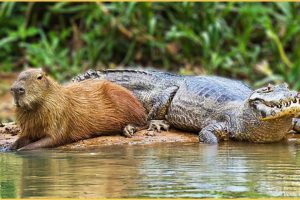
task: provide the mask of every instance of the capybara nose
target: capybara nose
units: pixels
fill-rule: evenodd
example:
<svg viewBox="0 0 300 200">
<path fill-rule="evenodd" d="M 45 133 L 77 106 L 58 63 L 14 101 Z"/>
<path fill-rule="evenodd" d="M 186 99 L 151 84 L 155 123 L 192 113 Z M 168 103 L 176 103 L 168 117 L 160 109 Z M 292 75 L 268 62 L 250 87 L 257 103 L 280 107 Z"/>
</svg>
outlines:
<svg viewBox="0 0 300 200">
<path fill-rule="evenodd" d="M 21 95 L 25 93 L 25 89 L 22 87 L 13 87 L 12 86 L 11 91 L 16 94 Z"/>
</svg>

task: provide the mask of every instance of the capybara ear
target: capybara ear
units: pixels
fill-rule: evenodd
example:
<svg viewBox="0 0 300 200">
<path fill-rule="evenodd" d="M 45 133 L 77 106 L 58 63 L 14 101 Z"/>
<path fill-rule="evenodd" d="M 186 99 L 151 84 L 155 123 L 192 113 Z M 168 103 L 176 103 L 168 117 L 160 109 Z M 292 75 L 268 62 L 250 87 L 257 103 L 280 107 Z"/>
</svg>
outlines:
<svg viewBox="0 0 300 200">
<path fill-rule="evenodd" d="M 46 69 L 48 68 L 42 67 L 37 68 L 35 67 L 31 67 L 27 65 L 25 65 L 24 68 L 23 72 L 24 71 L 26 71 L 32 69 L 36 69 L 41 71 L 42 72 L 44 73 L 42 74 L 46 76 L 48 73 L 50 71 Z"/>
<path fill-rule="evenodd" d="M 42 75 L 44 76 L 48 76 L 48 73 L 51 71 L 46 67 L 40 67 L 35 69 L 40 70 Z"/>
</svg>

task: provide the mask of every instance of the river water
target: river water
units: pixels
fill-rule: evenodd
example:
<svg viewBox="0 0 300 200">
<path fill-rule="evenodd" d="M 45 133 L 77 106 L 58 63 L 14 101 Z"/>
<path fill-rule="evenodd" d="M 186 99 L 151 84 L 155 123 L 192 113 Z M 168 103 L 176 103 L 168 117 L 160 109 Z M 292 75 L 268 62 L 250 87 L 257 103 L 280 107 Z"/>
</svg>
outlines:
<svg viewBox="0 0 300 200">
<path fill-rule="evenodd" d="M 83 151 L 44 150 L 16 153 L 0 153 L 0 198 L 57 197 L 115 197 L 242 197 L 285 196 L 300 196 L 300 145 L 294 144 L 252 144 L 235 142 L 237 143 L 225 143 L 217 145 L 191 144 L 174 144 L 123 146 L 105 147 L 93 150 Z"/>
</svg>

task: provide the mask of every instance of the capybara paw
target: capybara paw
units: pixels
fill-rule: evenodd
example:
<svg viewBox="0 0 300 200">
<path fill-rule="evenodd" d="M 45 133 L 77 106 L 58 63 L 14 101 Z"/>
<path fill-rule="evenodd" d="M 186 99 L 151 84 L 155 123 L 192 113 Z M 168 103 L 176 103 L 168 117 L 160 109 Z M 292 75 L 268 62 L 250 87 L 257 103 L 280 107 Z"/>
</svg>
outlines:
<svg viewBox="0 0 300 200">
<path fill-rule="evenodd" d="M 19 151 L 17 152 L 22 151 L 26 151 L 33 150 L 33 148 L 29 148 L 26 146 L 19 148 L 15 151 Z"/>
<path fill-rule="evenodd" d="M 163 120 L 151 120 L 149 126 L 148 131 L 152 131 L 161 132 L 161 130 L 163 130 L 168 131 L 170 126 L 167 121 Z"/>
<path fill-rule="evenodd" d="M 8 150 L 14 151 L 22 147 L 20 143 L 20 140 L 18 140 L 16 141 L 8 147 Z"/>
<path fill-rule="evenodd" d="M 14 143 L 8 147 L 8 150 L 15 151 L 13 150 L 17 150 L 18 146 L 16 143 Z"/>
<path fill-rule="evenodd" d="M 16 151 L 20 152 L 18 151 L 24 151 L 29 150 L 24 147 L 21 148 L 17 149 Z"/>
<path fill-rule="evenodd" d="M 131 125 L 127 125 L 124 129 L 123 131 L 123 135 L 126 137 L 132 137 L 137 130 L 135 126 Z"/>
</svg>

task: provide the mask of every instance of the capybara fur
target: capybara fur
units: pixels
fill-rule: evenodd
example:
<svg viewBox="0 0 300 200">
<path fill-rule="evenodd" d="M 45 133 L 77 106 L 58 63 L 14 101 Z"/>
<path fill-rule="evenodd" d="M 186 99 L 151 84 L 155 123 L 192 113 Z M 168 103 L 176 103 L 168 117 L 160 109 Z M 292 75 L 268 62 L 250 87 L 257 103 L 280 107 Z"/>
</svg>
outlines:
<svg viewBox="0 0 300 200">
<path fill-rule="evenodd" d="M 12 86 L 11 90 L 16 106 L 16 123 L 20 126 L 21 130 L 19 138 L 11 147 L 12 149 L 26 150 L 47 147 L 53 147 L 87 138 L 98 135 L 121 133 L 128 125 L 134 127 L 140 127 L 146 125 L 146 116 L 144 108 L 141 104 L 131 93 L 131 92 L 123 87 L 108 81 L 94 80 L 88 80 L 76 83 L 72 83 L 62 86 L 48 76 L 40 69 L 30 69 L 21 72 L 17 79 Z"/>
</svg>

